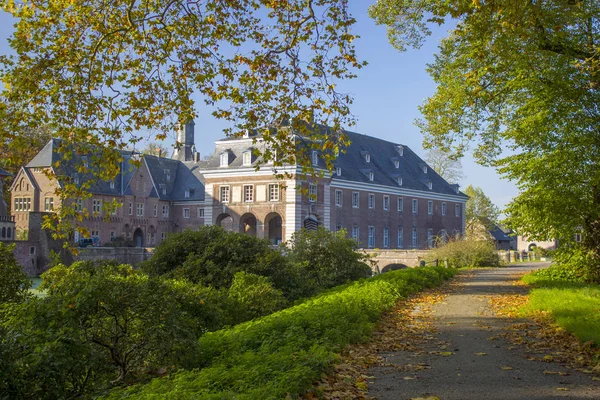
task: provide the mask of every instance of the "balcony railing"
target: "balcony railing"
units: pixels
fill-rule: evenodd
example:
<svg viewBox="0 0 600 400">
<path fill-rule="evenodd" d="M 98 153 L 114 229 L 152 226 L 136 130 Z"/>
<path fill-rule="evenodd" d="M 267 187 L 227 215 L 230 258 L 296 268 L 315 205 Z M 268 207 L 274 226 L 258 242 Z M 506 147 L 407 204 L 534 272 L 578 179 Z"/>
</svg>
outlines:
<svg viewBox="0 0 600 400">
<path fill-rule="evenodd" d="M 4 216 L 0 216 L 0 222 L 15 222 L 15 217 L 10 215 L 2 215 Z"/>
</svg>

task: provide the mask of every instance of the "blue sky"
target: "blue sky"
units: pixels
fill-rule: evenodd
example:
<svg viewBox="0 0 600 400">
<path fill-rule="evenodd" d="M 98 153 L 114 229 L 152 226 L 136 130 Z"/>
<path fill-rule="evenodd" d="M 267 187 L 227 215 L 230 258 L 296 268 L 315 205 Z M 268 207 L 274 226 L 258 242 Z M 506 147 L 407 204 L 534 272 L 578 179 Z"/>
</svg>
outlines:
<svg viewBox="0 0 600 400">
<path fill-rule="evenodd" d="M 419 116 L 418 106 L 435 91 L 434 83 L 425 70 L 426 64 L 432 62 L 440 39 L 446 35 L 446 28 L 437 29 L 422 48 L 401 53 L 397 51 L 388 43 L 384 27 L 376 25 L 367 15 L 367 8 L 371 1 L 350 1 L 352 14 L 357 20 L 354 32 L 362 37 L 355 42 L 359 58 L 368 61 L 369 65 L 358 72 L 358 78 L 338 85 L 339 90 L 351 93 L 355 99 L 352 110 L 358 122 L 351 130 L 409 146 L 419 155 L 423 156 L 422 137 L 414 122 Z M 475 163 L 468 154 L 462 161 L 465 178 L 460 182 L 461 188 L 465 188 L 470 184 L 481 187 L 497 206 L 504 207 L 517 193 L 516 184 L 500 178 L 494 169 L 483 167 Z M 214 141 L 223 137 L 223 130 L 227 125 L 211 116 L 211 109 L 199 102 L 196 123 L 196 146 L 203 157 L 214 151 Z M 0 38 L 6 38 L 11 34 L 12 21 L 10 15 L 0 13 Z M 5 53 L 9 50 L 6 40 L 0 40 L 0 52 Z M 174 140 L 174 133 L 166 143 L 170 145 Z"/>
</svg>

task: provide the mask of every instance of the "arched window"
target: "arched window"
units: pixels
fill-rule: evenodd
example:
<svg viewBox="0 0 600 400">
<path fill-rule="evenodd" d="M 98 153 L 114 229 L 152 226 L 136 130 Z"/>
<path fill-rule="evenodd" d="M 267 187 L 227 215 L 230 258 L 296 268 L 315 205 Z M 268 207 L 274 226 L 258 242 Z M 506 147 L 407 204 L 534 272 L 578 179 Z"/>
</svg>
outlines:
<svg viewBox="0 0 600 400">
<path fill-rule="evenodd" d="M 1 235 L 0 237 L 2 238 L 6 238 L 6 227 L 2 227 Z"/>
<path fill-rule="evenodd" d="M 6 237 L 10 239 L 11 239 L 11 237 L 12 231 L 10 227 L 8 227 L 7 230 L 7 235 Z"/>
</svg>

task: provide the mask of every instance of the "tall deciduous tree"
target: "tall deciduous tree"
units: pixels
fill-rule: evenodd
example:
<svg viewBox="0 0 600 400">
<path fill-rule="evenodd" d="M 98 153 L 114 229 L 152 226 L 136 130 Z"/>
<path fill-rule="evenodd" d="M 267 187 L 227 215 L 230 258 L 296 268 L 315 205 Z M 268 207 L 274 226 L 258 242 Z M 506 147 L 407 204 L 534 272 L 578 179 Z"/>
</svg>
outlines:
<svg viewBox="0 0 600 400">
<path fill-rule="evenodd" d="M 96 171 L 99 179 L 107 180 L 116 176 L 120 155 L 109 148 L 124 148 L 141 140 L 140 132 L 154 132 L 157 140 L 195 116 L 193 95 L 198 95 L 214 109 L 213 115 L 231 122 L 230 134 L 240 133 L 247 129 L 260 129 L 267 144 L 264 159 L 274 159 L 274 165 L 297 161 L 295 141 L 288 129 L 269 129 L 283 125 L 295 127 L 311 139 L 305 143 L 323 150 L 324 159 L 330 160 L 346 139 L 337 128 L 352 123 L 349 107 L 353 98 L 335 89 L 338 81 L 355 77 L 356 70 L 365 64 L 356 58 L 351 29 L 355 21 L 348 11 L 348 0 L 265 0 L 225 1 L 119 0 L 100 2 L 95 0 L 34 2 L 7 0 L 0 2 L 2 9 L 16 17 L 15 31 L 9 42 L 14 54 L 0 57 L 0 73 L 4 87 L 0 97 L 0 134 L 2 138 L 18 138 L 29 128 L 51 123 L 63 145 L 77 145 L 83 153 L 107 149 L 90 163 L 90 169 Z M 82 197 L 76 189 L 64 184 L 57 192 L 62 197 Z M 330 125 L 332 130 L 311 129 L 304 121 Z M 312 172 L 307 156 L 300 156 L 300 161 Z M 74 217 L 64 214 L 62 221 Z"/>
<path fill-rule="evenodd" d="M 454 155 L 441 149 L 436 147 L 428 150 L 425 156 L 425 161 L 443 178 L 450 183 L 458 183 L 458 181 L 464 177 L 461 161 Z"/>
<path fill-rule="evenodd" d="M 583 0 L 484 1 L 460 0 L 450 2 L 442 0 L 378 0 L 369 11 L 378 23 L 387 25 L 390 41 L 396 48 L 419 47 L 430 33 L 429 26 L 452 18 L 457 25 L 441 43 L 439 53 L 428 70 L 438 85 L 437 91 L 421 108 L 423 119 L 418 122 L 429 144 L 455 148 L 460 154 L 469 142 L 477 142 L 475 154 L 481 162 L 497 166 L 504 175 L 516 181 L 521 193 L 508 206 L 509 224 L 536 239 L 557 237 L 568 243 L 579 228 L 583 229 L 583 244 L 593 259 L 595 269 L 600 268 L 600 113 L 600 2 Z M 509 157 L 500 154 L 504 145 L 513 151 Z"/>
<path fill-rule="evenodd" d="M 466 203 L 466 208 L 465 212 L 466 216 L 466 232 L 467 236 L 476 237 L 487 237 L 487 232 L 498 219 L 499 211 L 497 207 L 493 203 L 489 197 L 487 197 L 481 188 L 470 185 L 463 192 L 470 197 L 469 198 Z"/>
</svg>

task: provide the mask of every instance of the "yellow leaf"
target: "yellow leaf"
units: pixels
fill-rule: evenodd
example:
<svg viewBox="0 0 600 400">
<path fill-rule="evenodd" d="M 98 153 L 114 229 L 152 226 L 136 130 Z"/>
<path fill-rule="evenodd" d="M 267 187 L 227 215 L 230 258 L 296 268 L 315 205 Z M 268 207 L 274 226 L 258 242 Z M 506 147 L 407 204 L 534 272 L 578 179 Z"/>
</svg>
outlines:
<svg viewBox="0 0 600 400">
<path fill-rule="evenodd" d="M 487 353 L 481 352 L 477 352 L 479 353 L 475 353 L 475 355 L 480 356 L 487 356 Z"/>
<path fill-rule="evenodd" d="M 557 387 L 556 390 L 559 391 L 567 391 L 570 389 L 563 387 Z"/>
<path fill-rule="evenodd" d="M 509 366 L 501 366 L 500 369 L 505 370 L 513 370 L 513 368 Z"/>
</svg>

